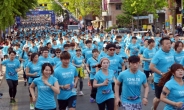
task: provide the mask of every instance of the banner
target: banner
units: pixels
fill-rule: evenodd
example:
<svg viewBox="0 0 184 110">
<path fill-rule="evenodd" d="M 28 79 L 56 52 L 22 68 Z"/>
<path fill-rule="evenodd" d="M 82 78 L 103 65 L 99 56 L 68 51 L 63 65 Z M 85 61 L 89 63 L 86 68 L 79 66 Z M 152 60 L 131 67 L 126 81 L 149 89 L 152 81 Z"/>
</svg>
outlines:
<svg viewBox="0 0 184 110">
<path fill-rule="evenodd" d="M 170 14 L 169 16 L 169 22 L 171 26 L 172 24 L 173 18 Z"/>
<path fill-rule="evenodd" d="M 182 14 L 177 14 L 177 23 L 182 23 Z"/>
</svg>

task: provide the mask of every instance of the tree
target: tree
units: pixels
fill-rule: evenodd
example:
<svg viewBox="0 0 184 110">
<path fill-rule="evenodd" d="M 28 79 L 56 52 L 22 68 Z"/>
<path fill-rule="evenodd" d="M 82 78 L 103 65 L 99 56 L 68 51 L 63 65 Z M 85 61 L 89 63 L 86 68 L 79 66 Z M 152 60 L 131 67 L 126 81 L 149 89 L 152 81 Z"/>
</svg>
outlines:
<svg viewBox="0 0 184 110">
<path fill-rule="evenodd" d="M 167 6 L 167 1 L 165 0 L 122 0 L 122 6 L 124 13 L 132 16 L 137 16 L 138 20 L 137 21 L 137 27 L 138 29 L 139 21 L 139 16 L 142 15 L 154 14 L 154 18 L 158 18 L 157 10 L 159 10 L 166 6 Z"/>
<path fill-rule="evenodd" d="M 132 19 L 133 19 L 131 15 L 125 15 L 119 14 L 121 15 L 116 16 L 118 24 L 119 25 L 125 27 L 129 27 L 131 25 L 132 21 Z"/>
<path fill-rule="evenodd" d="M 6 28 L 12 26 L 15 22 L 15 17 L 18 16 L 24 17 L 26 16 L 26 12 L 30 11 L 28 10 L 33 8 L 35 8 L 33 7 L 37 4 L 37 0 L 0 0 L 0 7 L 1 5 L 0 10 L 1 14 L 0 15 L 0 30 L 4 31 Z M 2 38 L 0 34 L 0 41 L 1 43 L 1 38 Z"/>
<path fill-rule="evenodd" d="M 85 16 L 90 14 L 94 15 L 98 15 L 97 16 L 101 14 L 101 0 L 63 0 L 63 2 L 68 2 L 69 4 L 70 5 L 66 7 L 71 13 L 75 13 L 76 16 L 78 14 L 84 17 Z"/>
</svg>

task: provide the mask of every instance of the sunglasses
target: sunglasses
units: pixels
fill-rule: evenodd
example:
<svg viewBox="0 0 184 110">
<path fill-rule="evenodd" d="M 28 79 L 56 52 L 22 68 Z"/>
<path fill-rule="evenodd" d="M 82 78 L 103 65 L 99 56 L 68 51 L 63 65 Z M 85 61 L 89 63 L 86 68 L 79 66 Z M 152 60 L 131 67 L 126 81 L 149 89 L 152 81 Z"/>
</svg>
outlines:
<svg viewBox="0 0 184 110">
<path fill-rule="evenodd" d="M 58 53 L 62 53 L 60 52 L 55 52 Z"/>
<path fill-rule="evenodd" d="M 115 49 L 108 49 L 111 51 L 115 51 Z"/>
<path fill-rule="evenodd" d="M 29 55 L 27 56 L 32 56 L 30 55 Z"/>
<path fill-rule="evenodd" d="M 117 47 L 116 49 L 121 49 L 121 47 Z"/>
</svg>

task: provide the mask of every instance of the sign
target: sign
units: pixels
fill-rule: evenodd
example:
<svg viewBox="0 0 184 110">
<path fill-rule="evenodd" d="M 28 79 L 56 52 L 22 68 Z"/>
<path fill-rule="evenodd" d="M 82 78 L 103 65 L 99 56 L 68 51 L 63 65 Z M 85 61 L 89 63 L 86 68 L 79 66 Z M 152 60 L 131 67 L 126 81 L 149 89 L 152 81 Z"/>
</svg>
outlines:
<svg viewBox="0 0 184 110">
<path fill-rule="evenodd" d="M 170 25 L 172 25 L 173 19 L 173 18 L 170 14 L 169 17 L 169 21 Z"/>
<path fill-rule="evenodd" d="M 25 14 L 27 15 L 41 15 L 50 14 L 51 16 L 51 23 L 54 24 L 55 24 L 55 13 L 52 11 L 30 11 Z"/>
<path fill-rule="evenodd" d="M 177 26 L 181 25 L 182 23 L 182 14 L 177 14 Z"/>
<path fill-rule="evenodd" d="M 105 10 L 106 12 L 107 8 L 107 0 L 103 0 L 102 2 L 103 10 Z"/>
<path fill-rule="evenodd" d="M 170 23 L 169 20 L 166 20 L 165 23 L 165 27 L 170 27 Z"/>
<path fill-rule="evenodd" d="M 148 17 L 149 23 L 153 23 L 153 14 L 149 14 Z"/>
<path fill-rule="evenodd" d="M 142 19 L 148 19 L 150 17 L 146 16 L 140 16 L 139 15 L 139 20 Z M 133 17 L 136 21 L 138 18 L 138 17 Z"/>
</svg>

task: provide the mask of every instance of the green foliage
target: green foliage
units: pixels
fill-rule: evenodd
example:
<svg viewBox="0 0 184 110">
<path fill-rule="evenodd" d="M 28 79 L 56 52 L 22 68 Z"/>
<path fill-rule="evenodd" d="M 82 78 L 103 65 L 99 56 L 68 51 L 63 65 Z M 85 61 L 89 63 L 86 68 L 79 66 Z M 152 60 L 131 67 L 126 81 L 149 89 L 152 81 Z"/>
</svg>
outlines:
<svg viewBox="0 0 184 110">
<path fill-rule="evenodd" d="M 1 5 L 0 10 L 1 14 L 0 15 L 0 30 L 4 30 L 8 27 L 14 24 L 15 22 L 15 17 L 18 16 L 24 17 L 26 16 L 26 12 L 30 11 L 28 10 L 33 8 L 34 8 L 34 7 L 37 2 L 37 0 L 0 0 L 0 7 Z"/>
<path fill-rule="evenodd" d="M 132 22 L 132 18 L 133 19 L 131 15 L 125 15 L 119 14 L 121 15 L 116 16 L 118 24 L 121 26 L 126 27 L 130 26 Z"/>
<path fill-rule="evenodd" d="M 60 6 L 56 3 L 54 2 L 52 5 L 52 10 L 57 14 L 55 15 L 59 15 L 59 17 L 62 13 L 62 10 L 61 6 Z"/>
<path fill-rule="evenodd" d="M 157 18 L 158 16 L 156 11 L 159 10 L 163 9 L 162 8 L 167 6 L 167 0 L 122 0 L 122 6 L 124 13 L 130 15 L 134 16 L 137 15 L 137 16 L 140 15 L 147 15 L 151 13 L 152 14 L 154 14 L 154 18 Z"/>
<path fill-rule="evenodd" d="M 79 15 L 83 16 L 83 17 L 87 15 L 92 13 L 94 15 L 98 15 L 96 16 L 100 15 L 101 11 L 100 12 L 101 0 L 64 0 L 61 2 L 69 2 L 69 6 L 66 7 L 69 11 L 76 14 L 76 12 L 80 14 Z"/>
</svg>

